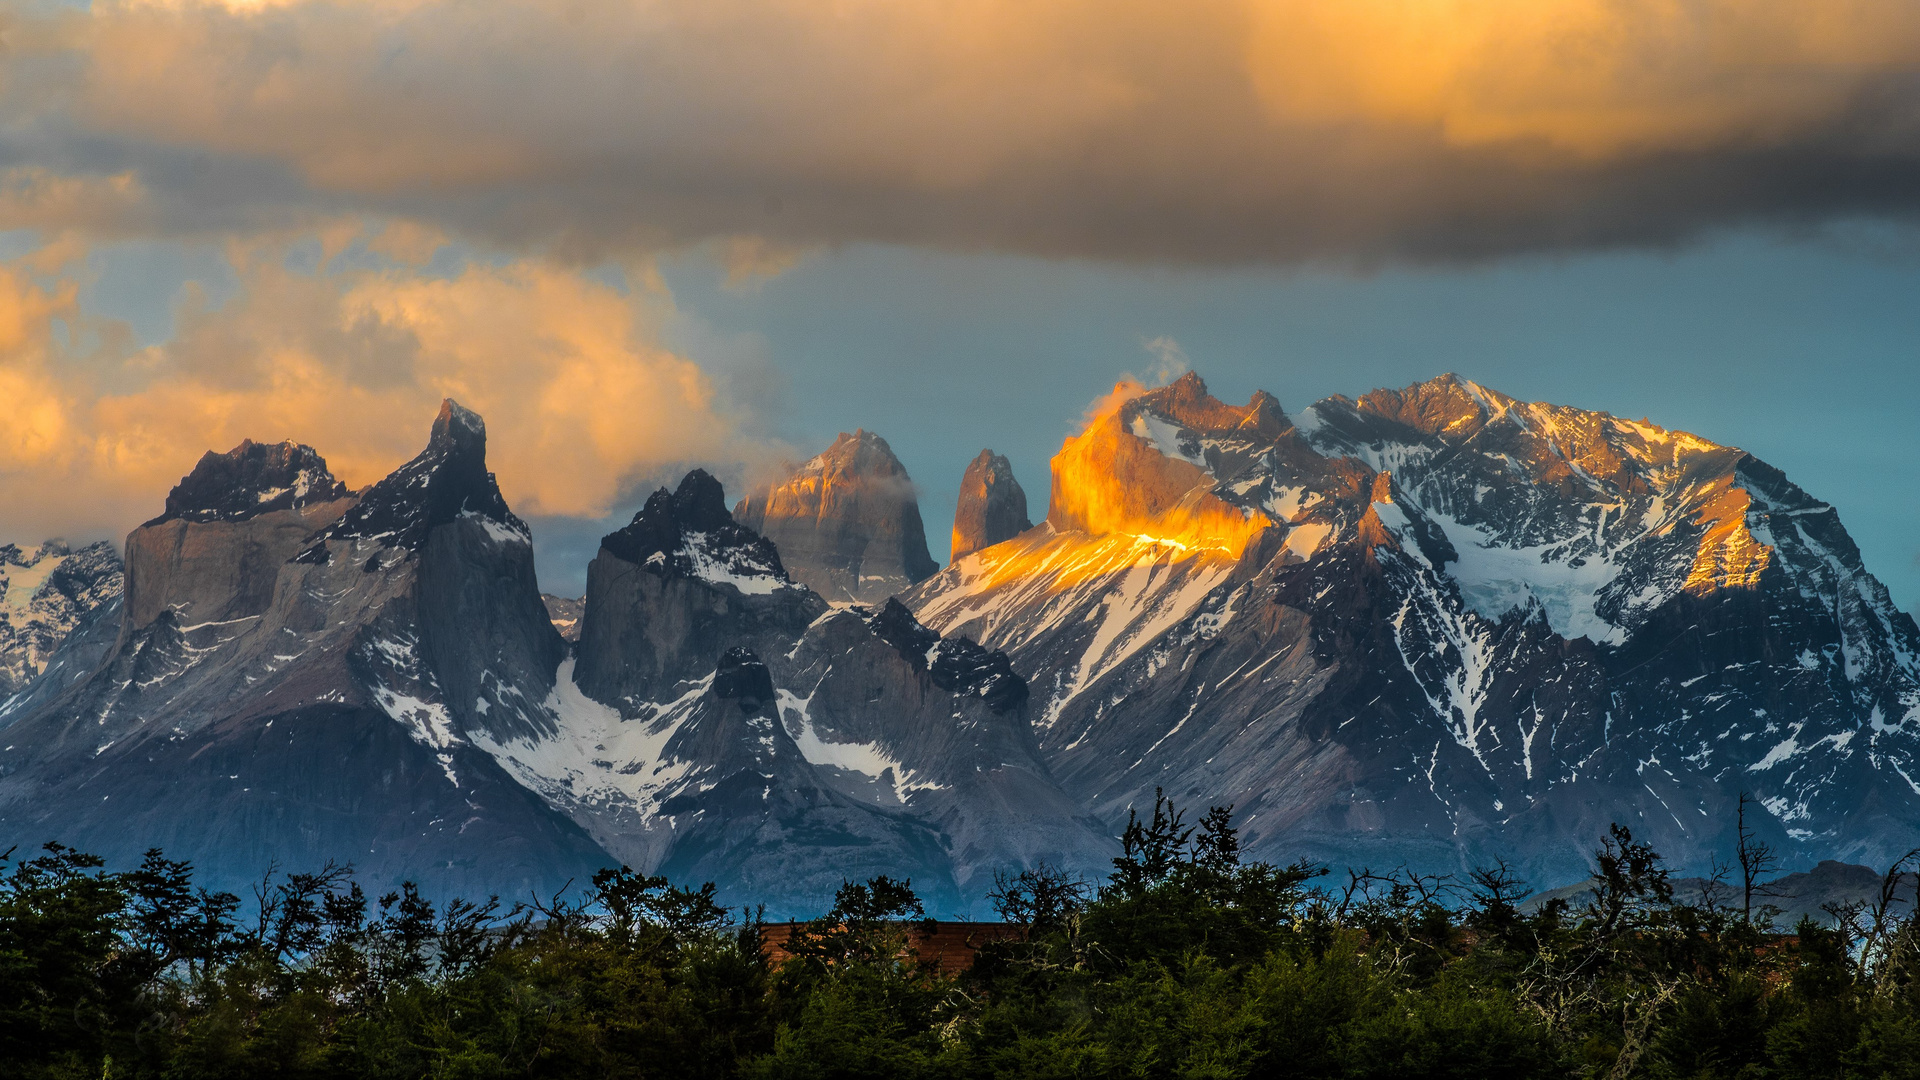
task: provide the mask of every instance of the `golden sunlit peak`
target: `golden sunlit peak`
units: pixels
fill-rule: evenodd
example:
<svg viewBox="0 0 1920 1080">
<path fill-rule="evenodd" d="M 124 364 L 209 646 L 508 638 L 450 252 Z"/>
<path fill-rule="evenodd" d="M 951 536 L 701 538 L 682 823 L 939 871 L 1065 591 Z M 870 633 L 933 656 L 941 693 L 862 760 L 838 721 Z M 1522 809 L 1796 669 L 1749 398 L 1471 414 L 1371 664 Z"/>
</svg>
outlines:
<svg viewBox="0 0 1920 1080">
<path fill-rule="evenodd" d="M 1170 386 L 1151 391 L 1125 382 L 1096 404 L 1082 433 L 1067 439 L 1052 462 L 1053 485 L 1047 521 L 1057 530 L 1134 536 L 1138 545 L 1169 549 L 1177 556 L 1211 552 L 1237 558 L 1252 538 L 1273 522 L 1263 513 L 1234 506 L 1214 495 L 1216 479 L 1208 469 L 1198 432 L 1243 432 L 1249 422 L 1276 435 L 1288 425 L 1271 396 L 1259 394 L 1244 408 L 1231 407 L 1209 396 L 1199 376 L 1189 373 Z"/>
</svg>

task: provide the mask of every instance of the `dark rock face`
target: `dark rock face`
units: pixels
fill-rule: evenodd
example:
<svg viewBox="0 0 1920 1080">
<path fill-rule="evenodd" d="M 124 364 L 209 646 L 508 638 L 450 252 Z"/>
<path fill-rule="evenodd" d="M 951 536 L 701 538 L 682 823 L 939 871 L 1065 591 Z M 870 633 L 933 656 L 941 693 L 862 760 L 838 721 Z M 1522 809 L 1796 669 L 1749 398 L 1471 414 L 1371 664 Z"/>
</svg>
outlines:
<svg viewBox="0 0 1920 1080">
<path fill-rule="evenodd" d="M 672 492 L 657 490 L 628 526 L 607 536 L 590 566 L 574 679 L 592 699 L 621 706 L 662 700 L 712 674 L 716 660 L 731 647 L 764 654 L 785 650 L 828 607 L 818 596 L 789 580 L 774 545 L 736 522 L 727 511 L 718 481 L 696 469 Z"/>
<path fill-rule="evenodd" d="M 924 528 L 910 477 L 880 435 L 858 431 L 841 435 L 829 449 L 802 465 L 786 480 L 753 493 L 733 509 L 739 524 L 772 540 L 792 578 L 833 602 L 876 603 L 933 574 L 938 568 L 928 552 Z"/>
<path fill-rule="evenodd" d="M 774 701 L 775 694 L 771 676 L 767 668 L 751 650 L 734 646 L 722 655 L 714 673 L 713 695 L 721 701 L 736 701 L 744 713 L 755 713 Z"/>
<path fill-rule="evenodd" d="M 1730 850 L 1731 806 L 1743 788 L 1762 799 L 1770 836 L 1787 849 L 1884 865 L 1905 851 L 1920 820 L 1920 798 L 1909 783 L 1920 722 L 1920 632 L 1864 568 L 1833 511 L 1745 452 L 1639 422 L 1512 399 L 1452 376 L 1398 391 L 1321 401 L 1290 419 L 1263 393 L 1243 408 L 1217 402 L 1194 376 L 1122 404 L 1061 451 L 1049 524 L 949 568 L 902 597 L 926 626 L 1004 651 L 1031 688 L 1041 755 L 1069 795 L 1109 821 L 1162 787 L 1186 804 L 1236 803 L 1253 854 L 1454 870 L 1506 856 L 1544 882 L 1582 877 L 1587 853 L 1612 820 L 1623 821 L 1685 867 Z"/>
<path fill-rule="evenodd" d="M 927 823 L 943 837 L 956 890 L 977 909 L 995 870 L 1046 863 L 1091 875 L 1106 870 L 1118 830 L 1091 815 L 1062 790 L 1043 761 L 1026 710 L 1027 688 L 1001 655 L 956 636 L 939 638 L 896 606 L 887 609 L 845 608 L 819 620 L 784 660 L 782 718 L 825 783 L 849 795 Z M 931 637 L 937 643 L 924 650 L 907 649 Z"/>
<path fill-rule="evenodd" d="M 965 638 L 946 639 L 917 622 L 905 606 L 892 597 L 881 608 L 866 615 L 868 629 L 893 648 L 908 665 L 927 672 L 937 686 L 952 693 L 978 698 L 999 713 L 1023 706 L 1029 697 L 1025 681 L 1015 674 L 1005 654 L 986 649 Z"/>
<path fill-rule="evenodd" d="M 29 692 L 0 708 L 8 749 L 0 758 L 0 843 L 63 841 L 124 861 L 153 845 L 196 862 L 211 883 L 234 889 L 256 879 L 270 861 L 301 870 L 333 858 L 359 866 L 364 880 L 385 884 L 410 876 L 430 889 L 485 893 L 556 888 L 611 861 L 582 830 L 504 772 L 487 748 L 496 741 L 551 733 L 553 673 L 566 649 L 539 599 L 525 528 L 511 515 L 484 467 L 484 427 L 474 415 L 448 402 L 425 453 L 354 501 L 302 502 L 246 516 L 195 517 L 201 488 L 175 493 L 168 506 L 187 509 L 130 535 L 127 602 L 119 620 L 97 616 L 76 629 Z M 316 454 L 297 456 L 309 471 L 325 469 Z"/>
<path fill-rule="evenodd" d="M 244 521 L 263 514 L 335 502 L 349 495 L 346 485 L 332 476 L 323 458 L 311 447 L 290 442 L 259 444 L 247 439 L 224 455 L 209 451 L 168 495 L 163 514 L 145 524 L 150 527 L 174 519 L 200 523 L 215 521 Z"/>
<path fill-rule="evenodd" d="M 514 776 L 572 814 L 603 846 L 630 865 L 717 882 L 733 902 L 766 902 L 782 913 L 818 911 L 843 880 L 879 873 L 910 875 L 941 912 L 965 912 L 980 904 L 995 870 L 1028 867 L 1042 859 L 1091 871 L 1108 855 L 1107 828 L 1078 811 L 1042 766 L 1025 711 L 1027 688 L 1002 654 L 927 630 L 900 604 L 834 610 L 814 592 L 787 579 L 771 545 L 727 516 L 712 479 L 696 472 L 673 493 L 657 492 L 631 525 L 609 536 L 591 566 L 578 658 L 561 667 L 557 734 L 506 743 L 496 750 Z"/>
<path fill-rule="evenodd" d="M 1008 458 L 984 449 L 968 466 L 963 477 L 954 520 L 951 558 L 956 561 L 973 552 L 1011 539 L 1033 527 L 1028 515 L 1026 495 L 1014 476 Z"/>
<path fill-rule="evenodd" d="M 61 540 L 50 540 L 29 551 L 12 544 L 0 545 L 0 702 L 12 696 L 43 672 L 61 644 L 95 609 L 118 600 L 124 586 L 123 563 L 111 545 L 102 541 L 74 550 Z"/>
<path fill-rule="evenodd" d="M 684 704 L 662 749 L 660 763 L 703 779 L 663 792 L 646 824 L 671 838 L 650 865 L 674 880 L 715 881 L 728 902 L 766 903 L 773 917 L 820 910 L 842 883 L 882 874 L 909 878 L 934 904 L 952 906 L 956 901 L 949 860 L 936 831 L 914 818 L 880 809 L 825 784 L 782 722 L 776 702 L 758 695 L 773 691 L 769 670 L 748 651 L 730 651 L 706 691 Z"/>
</svg>

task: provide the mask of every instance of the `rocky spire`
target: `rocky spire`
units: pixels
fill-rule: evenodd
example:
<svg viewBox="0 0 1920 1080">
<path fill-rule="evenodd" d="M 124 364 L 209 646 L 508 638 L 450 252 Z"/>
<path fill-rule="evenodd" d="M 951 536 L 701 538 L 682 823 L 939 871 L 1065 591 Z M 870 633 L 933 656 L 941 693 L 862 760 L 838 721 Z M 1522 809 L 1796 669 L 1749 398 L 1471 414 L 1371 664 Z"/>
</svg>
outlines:
<svg viewBox="0 0 1920 1080">
<path fill-rule="evenodd" d="M 1025 493 L 1015 478 L 1007 458 L 984 448 L 968 466 L 963 477 L 953 525 L 951 558 L 956 561 L 973 552 L 1005 541 L 1031 528 Z"/>
<path fill-rule="evenodd" d="M 775 542 L 788 574 L 833 602 L 876 603 L 932 575 L 939 568 L 928 552 L 923 524 L 911 479 L 882 437 L 862 430 L 841 434 L 828 450 L 803 464 L 782 482 L 760 488 L 734 508 L 735 520 Z"/>
<path fill-rule="evenodd" d="M 380 539 L 388 546 L 418 550 L 433 527 L 448 523 L 465 514 L 473 514 L 529 538 L 531 532 L 509 509 L 486 462 L 486 430 L 481 416 L 446 398 L 432 426 L 428 445 L 418 456 L 365 491 L 359 503 L 326 533 L 328 539 Z"/>
</svg>

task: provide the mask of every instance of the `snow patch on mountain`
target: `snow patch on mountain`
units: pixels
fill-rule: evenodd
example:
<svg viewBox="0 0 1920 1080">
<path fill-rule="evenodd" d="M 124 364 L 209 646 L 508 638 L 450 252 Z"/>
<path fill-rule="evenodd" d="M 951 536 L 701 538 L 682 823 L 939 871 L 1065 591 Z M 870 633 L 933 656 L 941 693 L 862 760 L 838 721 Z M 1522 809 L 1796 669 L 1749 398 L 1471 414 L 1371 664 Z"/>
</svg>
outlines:
<svg viewBox="0 0 1920 1080">
<path fill-rule="evenodd" d="M 478 513 L 471 510 L 462 510 L 458 516 L 460 520 L 475 522 L 482 527 L 491 540 L 500 544 L 523 544 L 530 545 L 532 541 L 530 528 L 516 518 L 502 521 L 486 514 Z"/>
<path fill-rule="evenodd" d="M 1333 533 L 1333 525 L 1321 522 L 1304 522 L 1293 526 L 1288 530 L 1284 548 L 1303 561 L 1310 560 L 1319 550 L 1321 546 Z"/>
<path fill-rule="evenodd" d="M 554 689 L 542 706 L 556 720 L 556 735 L 498 741 L 481 732 L 471 736 L 474 745 L 490 755 L 521 784 L 558 805 L 626 806 L 649 818 L 690 771 L 690 763 L 669 758 L 666 747 L 711 688 L 711 676 L 689 687 L 678 699 L 649 706 L 638 719 L 623 719 L 619 710 L 593 700 L 580 690 L 573 677 L 576 660 L 569 656 L 559 668 Z"/>
<path fill-rule="evenodd" d="M 1134 416 L 1130 431 L 1137 437 L 1149 443 L 1162 455 L 1189 463 L 1205 469 L 1208 463 L 1195 436 L 1184 428 L 1149 411 L 1143 410 Z"/>
<path fill-rule="evenodd" d="M 1621 567 L 1603 554 L 1568 558 L 1564 541 L 1517 547 L 1504 545 L 1492 534 L 1429 509 L 1425 514 L 1445 531 L 1459 557 L 1446 570 L 1459 586 L 1463 599 L 1481 615 L 1494 621 L 1513 611 L 1539 606 L 1557 634 L 1569 638 L 1585 637 L 1598 643 L 1621 644 L 1627 639 L 1627 629 L 1610 623 L 1595 610 L 1604 591 L 1616 581 Z"/>
<path fill-rule="evenodd" d="M 725 542 L 716 542 L 705 533 L 689 532 L 684 534 L 681 550 L 687 574 L 708 583 L 729 585 L 744 594 L 767 595 L 781 588 L 792 587 L 778 565 L 760 556 L 756 549 Z"/>
<path fill-rule="evenodd" d="M 11 697 L 45 669 L 54 652 L 87 614 L 121 594 L 124 584 L 122 561 L 111 545 L 102 541 L 73 551 L 63 541 L 51 540 L 29 551 L 12 544 L 0 545 L 0 698 Z"/>
<path fill-rule="evenodd" d="M 786 689 L 776 690 L 778 708 L 788 732 L 809 764 L 850 771 L 887 786 L 892 792 L 895 802 L 904 804 L 915 791 L 944 790 L 945 786 L 928 779 L 918 777 L 899 760 L 886 752 L 878 742 L 844 742 L 825 740 L 820 737 L 809 714 L 811 696 L 803 698 Z"/>
<path fill-rule="evenodd" d="M 434 751 L 442 771 L 455 787 L 462 786 L 453 767 L 452 748 L 465 744 L 450 710 L 442 701 L 431 671 L 422 663 L 417 650 L 418 641 L 410 636 L 375 636 L 364 646 L 363 655 L 376 660 L 376 674 L 367 691 L 376 705 L 392 719 L 406 728 L 413 740 Z M 285 663 L 299 659 L 299 653 L 275 657 Z"/>
</svg>

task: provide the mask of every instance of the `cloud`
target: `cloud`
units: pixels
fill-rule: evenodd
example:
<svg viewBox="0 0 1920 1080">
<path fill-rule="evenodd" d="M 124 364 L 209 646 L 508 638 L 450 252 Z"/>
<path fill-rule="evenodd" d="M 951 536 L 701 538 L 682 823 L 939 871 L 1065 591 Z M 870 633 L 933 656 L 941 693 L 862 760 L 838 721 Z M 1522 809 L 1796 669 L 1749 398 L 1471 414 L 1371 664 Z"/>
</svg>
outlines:
<svg viewBox="0 0 1920 1080">
<path fill-rule="evenodd" d="M 1165 385 L 1192 369 L 1192 364 L 1183 347 L 1171 336 L 1161 335 L 1143 342 L 1143 347 L 1156 362 L 1149 376 L 1142 378 L 1128 377 L 1134 381 L 1155 386 Z"/>
<path fill-rule="evenodd" d="M 319 449 L 339 476 L 356 486 L 375 480 L 418 451 L 441 397 L 450 396 L 479 411 L 489 423 L 489 460 L 514 508 L 530 515 L 602 516 L 621 499 L 631 483 L 672 462 L 703 461 L 737 465 L 758 451 L 700 366 L 655 344 L 648 304 L 573 270 L 533 258 L 496 265 L 473 263 L 451 276 L 431 276 L 412 269 L 296 271 L 288 268 L 289 241 L 234 243 L 229 256 L 242 283 L 239 294 L 216 309 L 191 288 L 178 306 L 174 339 L 152 348 L 132 348 L 124 330 L 81 311 L 70 271 L 84 252 L 69 248 L 62 261 L 46 255 L 0 266 L 0 498 L 15 536 L 114 534 L 156 512 L 166 491 L 206 449 L 225 450 L 243 439 L 304 441 Z"/>
<path fill-rule="evenodd" d="M 1756 223 L 1796 226 L 1859 215 L 1911 216 L 1920 200 L 1920 10 L 1908 0 L 1418 0 L 782 0 L 315 0 L 238 4 L 109 0 L 55 13 L 19 2 L 0 69 L 0 159 L 79 177 L 136 177 L 155 229 L 215 229 L 357 212 L 392 213 L 458 235 L 580 259 L 730 237 L 753 237 L 744 253 L 867 240 L 1077 257 L 1214 263 L 1473 258 L 1594 246 L 1673 243 L 1717 227 Z"/>
<path fill-rule="evenodd" d="M 64 176 L 42 167 L 22 166 L 0 169 L 0 229 L 27 229 L 66 232 L 81 231 L 94 236 L 110 236 L 140 231 L 146 196 L 137 178 L 130 171 L 108 176 Z"/>
</svg>

